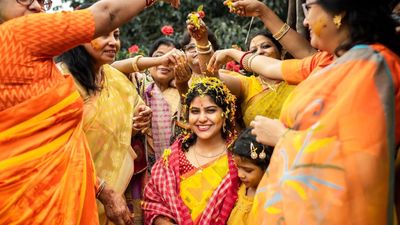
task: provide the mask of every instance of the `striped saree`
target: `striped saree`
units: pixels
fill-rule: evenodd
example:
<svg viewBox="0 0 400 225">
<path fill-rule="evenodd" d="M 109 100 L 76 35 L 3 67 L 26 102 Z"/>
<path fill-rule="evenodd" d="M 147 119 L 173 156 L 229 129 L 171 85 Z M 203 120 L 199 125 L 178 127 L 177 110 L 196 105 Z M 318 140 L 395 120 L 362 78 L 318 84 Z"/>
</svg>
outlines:
<svg viewBox="0 0 400 225">
<path fill-rule="evenodd" d="M 290 129 L 280 140 L 276 146 L 268 170 L 259 185 L 252 210 L 249 224 L 285 225 L 316 224 L 332 225 L 337 224 L 361 224 L 365 225 L 386 224 L 393 224 L 393 209 L 395 145 L 400 141 L 399 105 L 400 99 L 400 59 L 382 45 L 363 46 L 354 47 L 329 66 L 314 73 L 298 85 L 286 102 L 282 111 L 281 121 Z M 284 72 L 285 79 L 290 81 L 294 76 Z"/>
<path fill-rule="evenodd" d="M 83 224 L 87 225 L 98 224 L 94 190 L 95 176 L 89 149 L 81 127 L 83 102 L 75 88 L 74 83 L 71 77 L 67 77 L 64 82 L 51 88 L 42 94 L 0 112 L 0 224 Z"/>
</svg>

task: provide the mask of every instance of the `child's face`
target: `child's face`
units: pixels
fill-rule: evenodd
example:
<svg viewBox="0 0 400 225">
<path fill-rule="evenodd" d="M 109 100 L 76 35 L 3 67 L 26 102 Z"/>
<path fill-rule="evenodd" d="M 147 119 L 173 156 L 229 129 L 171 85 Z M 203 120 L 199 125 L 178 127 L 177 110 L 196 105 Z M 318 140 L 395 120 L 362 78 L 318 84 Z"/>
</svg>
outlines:
<svg viewBox="0 0 400 225">
<path fill-rule="evenodd" d="M 265 171 L 255 164 L 249 161 L 251 160 L 242 159 L 242 157 L 235 155 L 234 160 L 237 166 L 238 170 L 238 175 L 243 184 L 248 188 L 252 188 L 256 189 Z"/>
</svg>

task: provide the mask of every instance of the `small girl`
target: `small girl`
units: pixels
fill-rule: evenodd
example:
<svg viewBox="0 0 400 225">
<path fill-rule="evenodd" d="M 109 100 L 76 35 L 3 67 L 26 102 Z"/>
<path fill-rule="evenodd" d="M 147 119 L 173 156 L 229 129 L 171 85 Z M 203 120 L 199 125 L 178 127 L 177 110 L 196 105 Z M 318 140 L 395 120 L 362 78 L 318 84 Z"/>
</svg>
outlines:
<svg viewBox="0 0 400 225">
<path fill-rule="evenodd" d="M 272 153 L 272 148 L 257 142 L 255 136 L 251 134 L 251 128 L 246 128 L 239 136 L 235 142 L 233 149 L 234 160 L 238 169 L 238 175 L 242 183 L 238 192 L 238 199 L 235 206 L 232 211 L 227 224 L 230 225 L 245 225 L 253 203 L 253 198 L 259 183 L 269 164 Z"/>
</svg>

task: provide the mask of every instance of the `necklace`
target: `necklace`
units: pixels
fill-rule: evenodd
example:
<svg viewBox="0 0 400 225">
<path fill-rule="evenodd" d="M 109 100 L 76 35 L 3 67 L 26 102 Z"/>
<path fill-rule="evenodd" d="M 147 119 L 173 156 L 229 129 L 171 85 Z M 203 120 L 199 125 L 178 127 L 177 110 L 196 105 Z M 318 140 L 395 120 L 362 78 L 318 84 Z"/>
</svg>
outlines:
<svg viewBox="0 0 400 225">
<path fill-rule="evenodd" d="M 198 166 L 198 168 L 200 168 L 199 172 L 202 172 L 203 168 L 199 162 L 197 156 L 198 155 L 205 158 L 214 158 L 221 155 L 226 151 L 226 147 L 223 148 L 223 151 L 222 151 L 217 154 L 213 156 L 205 156 L 197 153 L 196 151 L 196 147 L 194 144 L 193 149 L 193 154 L 196 162 Z"/>
<path fill-rule="evenodd" d="M 259 77 L 260 80 L 263 85 L 267 86 L 267 88 L 275 92 L 276 92 L 276 87 L 281 83 L 279 82 L 273 81 L 269 82 L 265 80 L 261 77 Z"/>
<path fill-rule="evenodd" d="M 220 152 L 214 155 L 209 156 L 203 155 L 197 152 L 195 148 L 193 149 L 194 153 L 204 158 L 214 158 L 221 155 L 221 154 L 225 152 L 226 148 L 225 145 L 223 149 L 221 152 Z"/>
</svg>

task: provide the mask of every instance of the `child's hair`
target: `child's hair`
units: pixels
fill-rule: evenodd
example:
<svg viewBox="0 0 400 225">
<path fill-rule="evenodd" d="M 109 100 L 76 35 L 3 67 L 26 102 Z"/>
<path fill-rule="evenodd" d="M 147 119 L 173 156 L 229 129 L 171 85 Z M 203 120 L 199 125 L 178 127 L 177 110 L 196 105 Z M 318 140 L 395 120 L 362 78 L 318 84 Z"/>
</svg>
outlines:
<svg viewBox="0 0 400 225">
<path fill-rule="evenodd" d="M 236 140 L 233 147 L 233 154 L 241 157 L 241 159 L 247 160 L 265 170 L 268 168 L 270 161 L 271 155 L 272 157 L 273 148 L 262 144 L 256 141 L 256 137 L 253 135 L 251 133 L 252 128 L 247 128 L 241 132 L 239 136 Z M 265 152 L 265 158 L 262 157 L 263 153 L 261 152 Z M 261 154 L 261 159 L 260 157 Z"/>
</svg>

